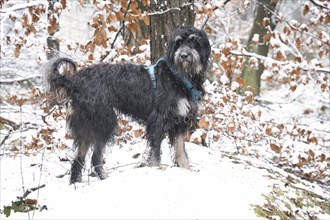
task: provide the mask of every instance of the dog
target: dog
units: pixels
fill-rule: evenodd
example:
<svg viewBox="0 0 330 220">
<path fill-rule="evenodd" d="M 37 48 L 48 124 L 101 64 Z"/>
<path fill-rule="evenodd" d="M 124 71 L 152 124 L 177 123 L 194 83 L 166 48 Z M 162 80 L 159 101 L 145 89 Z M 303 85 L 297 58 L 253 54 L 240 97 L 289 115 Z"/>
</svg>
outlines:
<svg viewBox="0 0 330 220">
<path fill-rule="evenodd" d="M 148 148 L 145 159 L 141 164 L 151 166 L 160 166 L 161 158 L 161 142 L 168 135 L 171 144 L 174 148 L 174 154 L 173 161 L 178 167 L 189 168 L 189 160 L 185 148 L 184 139 L 191 123 L 196 117 L 198 109 L 198 102 L 204 93 L 203 84 L 207 70 L 211 49 L 207 35 L 204 31 L 193 27 L 181 27 L 172 34 L 167 47 L 166 54 L 153 65 L 149 67 L 142 65 L 127 63 L 110 64 L 106 63 L 95 64 L 78 70 L 74 61 L 65 57 L 59 57 L 49 61 L 45 76 L 49 93 L 54 97 L 64 97 L 67 101 L 67 125 L 74 139 L 73 145 L 77 147 L 77 154 L 71 166 L 70 184 L 82 181 L 82 170 L 88 150 L 92 147 L 92 164 L 97 175 L 102 180 L 109 177 L 103 167 L 103 156 L 106 143 L 114 141 L 114 134 L 118 126 L 116 112 L 128 115 L 146 125 L 146 137 L 148 141 Z M 73 74 L 62 66 L 71 67 Z"/>
</svg>

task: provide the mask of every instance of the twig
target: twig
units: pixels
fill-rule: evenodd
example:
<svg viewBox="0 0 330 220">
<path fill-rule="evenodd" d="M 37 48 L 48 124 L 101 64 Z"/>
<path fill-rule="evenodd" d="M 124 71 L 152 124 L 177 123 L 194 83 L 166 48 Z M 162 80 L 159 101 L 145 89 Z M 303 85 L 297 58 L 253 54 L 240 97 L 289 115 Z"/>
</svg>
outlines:
<svg viewBox="0 0 330 220">
<path fill-rule="evenodd" d="M 36 78 L 40 77 L 40 74 L 36 74 L 26 77 L 23 78 L 23 77 L 12 79 L 2 79 L 0 80 L 0 84 L 8 84 L 16 82 L 20 82 L 25 81 Z"/>
<path fill-rule="evenodd" d="M 324 9 L 329 10 L 330 10 L 330 8 L 329 8 L 325 6 L 320 3 L 313 0 L 310 0 L 313 4 Z"/>
<path fill-rule="evenodd" d="M 14 129 L 16 130 L 19 126 L 19 125 L 12 121 L 8 119 L 4 118 L 0 116 L 0 122 L 1 124 L 5 124 L 9 125 Z"/>
<path fill-rule="evenodd" d="M 123 18 L 122 24 L 120 28 L 117 32 L 113 41 L 111 44 L 110 48 L 113 49 L 114 47 L 114 45 L 118 37 L 122 30 L 124 30 L 125 26 L 125 19 L 128 11 L 130 7 L 132 1 L 130 0 L 128 3 L 127 7 L 124 13 Z M 106 51 L 106 53 L 105 54 L 101 56 L 100 61 L 103 62 L 106 57 L 110 54 L 110 51 Z"/>
<path fill-rule="evenodd" d="M 8 132 L 0 143 L 0 148 L 2 146 L 9 137 L 13 130 L 14 129 L 10 129 L 9 132 Z"/>
<path fill-rule="evenodd" d="M 25 198 L 31 193 L 44 187 L 45 187 L 45 184 L 42 185 L 28 189 L 27 189 L 23 195 L 22 199 L 23 198 Z"/>
</svg>

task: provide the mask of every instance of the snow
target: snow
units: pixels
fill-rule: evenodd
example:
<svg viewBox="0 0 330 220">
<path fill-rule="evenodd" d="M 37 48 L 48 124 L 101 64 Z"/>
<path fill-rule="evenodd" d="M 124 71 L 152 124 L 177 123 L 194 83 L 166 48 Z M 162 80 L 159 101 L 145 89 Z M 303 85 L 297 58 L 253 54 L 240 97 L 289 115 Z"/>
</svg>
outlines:
<svg viewBox="0 0 330 220">
<path fill-rule="evenodd" d="M 268 188 L 267 179 L 264 171 L 240 164 L 234 164 L 225 158 L 221 158 L 221 153 L 192 144 L 187 144 L 188 152 L 193 166 L 192 170 L 181 169 L 167 164 L 161 169 L 157 168 L 136 168 L 132 165 L 125 166 L 125 164 L 137 163 L 136 159 L 126 156 L 134 154 L 129 146 L 122 147 L 114 146 L 108 160 L 112 162 L 106 164 L 106 168 L 115 165 L 120 168 L 112 170 L 108 179 L 101 181 L 96 178 L 84 176 L 84 182 L 73 185 L 68 185 L 69 175 L 61 179 L 55 176 L 66 173 L 69 163 L 62 165 L 57 158 L 61 155 L 57 153 L 45 153 L 43 159 L 41 154 L 21 158 L 25 185 L 34 188 L 38 183 L 47 184 L 45 188 L 40 189 L 38 201 L 42 205 L 46 205 L 48 210 L 34 213 L 33 219 L 113 219 L 137 219 L 142 218 L 147 219 L 164 218 L 187 219 L 233 218 L 237 219 L 248 218 L 256 219 L 254 212 L 250 204 L 261 200 L 261 196 Z M 1 195 L 1 204 L 9 204 L 21 191 L 20 158 L 1 158 L 1 191 L 6 193 Z M 9 219 L 18 219 L 27 218 L 27 213 L 12 213 Z M 37 197 L 37 193 L 30 193 L 31 197 Z M 36 164 L 33 168 L 30 164 Z"/>
</svg>

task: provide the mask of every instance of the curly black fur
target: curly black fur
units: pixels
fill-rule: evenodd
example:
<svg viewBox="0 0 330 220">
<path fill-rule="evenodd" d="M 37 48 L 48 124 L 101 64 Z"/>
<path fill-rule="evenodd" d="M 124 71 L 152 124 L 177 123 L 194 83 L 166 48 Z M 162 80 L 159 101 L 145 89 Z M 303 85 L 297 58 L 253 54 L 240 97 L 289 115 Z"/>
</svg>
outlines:
<svg viewBox="0 0 330 220">
<path fill-rule="evenodd" d="M 150 148 L 146 161 L 147 165 L 156 166 L 160 164 L 161 157 L 160 146 L 166 134 L 169 136 L 170 142 L 175 148 L 174 162 L 181 167 L 190 168 L 184 145 L 184 136 L 192 120 L 196 117 L 197 109 L 197 103 L 192 94 L 193 89 L 203 91 L 202 86 L 210 54 L 210 46 L 206 33 L 193 27 L 184 27 L 175 31 L 169 42 L 165 58 L 159 61 L 154 68 L 156 87 L 154 88 L 148 69 L 143 65 L 137 65 L 128 63 L 122 64 L 115 64 L 101 63 L 77 70 L 74 62 L 67 58 L 59 58 L 50 62 L 46 74 L 49 91 L 55 96 L 61 92 L 68 99 L 67 124 L 74 139 L 74 144 L 78 149 L 77 155 L 72 165 L 70 183 L 81 181 L 81 173 L 84 163 L 86 154 L 89 148 L 93 147 L 92 163 L 98 176 L 102 179 L 108 177 L 102 166 L 104 148 L 106 143 L 113 140 L 117 122 L 116 111 L 126 114 L 146 125 L 146 136 Z M 73 67 L 75 74 L 70 74 L 65 69 L 61 75 L 60 70 L 65 63 Z M 187 81 L 191 83 L 192 88 L 187 87 Z"/>
</svg>

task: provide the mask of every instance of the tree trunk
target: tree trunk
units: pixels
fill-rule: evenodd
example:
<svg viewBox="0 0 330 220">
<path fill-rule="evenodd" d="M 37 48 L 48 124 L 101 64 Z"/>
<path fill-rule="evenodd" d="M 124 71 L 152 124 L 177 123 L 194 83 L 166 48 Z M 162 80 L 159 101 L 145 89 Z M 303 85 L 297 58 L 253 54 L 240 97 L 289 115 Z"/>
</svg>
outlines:
<svg viewBox="0 0 330 220">
<path fill-rule="evenodd" d="M 272 13 L 268 10 L 274 11 L 278 1 L 258 0 L 256 11 L 256 16 L 254 20 L 253 26 L 247 43 L 247 50 L 249 51 L 263 56 L 267 56 L 269 48 L 268 41 L 264 42 L 264 37 L 267 32 L 266 28 L 268 24 L 273 31 L 276 25 L 277 24 L 273 22 L 272 17 Z M 252 68 L 248 65 L 248 59 L 244 64 L 244 66 L 242 74 L 242 78 L 245 82 L 245 86 L 243 88 L 243 92 L 249 89 L 247 88 L 252 86 L 254 95 L 260 95 L 260 77 L 264 70 L 264 65 L 259 62 L 258 69 Z M 254 34 L 259 34 L 259 44 L 255 45 L 252 41 Z M 268 18 L 270 22 L 264 27 L 263 22 L 264 18 Z"/>
<path fill-rule="evenodd" d="M 151 0 L 150 5 L 151 12 L 152 14 L 150 18 L 150 32 L 151 40 L 150 44 L 151 56 L 151 62 L 154 63 L 162 56 L 165 54 L 167 43 L 173 31 L 177 28 L 181 26 L 194 26 L 195 14 L 193 6 L 194 0 L 169 0 L 165 1 L 155 0 Z"/>
</svg>

